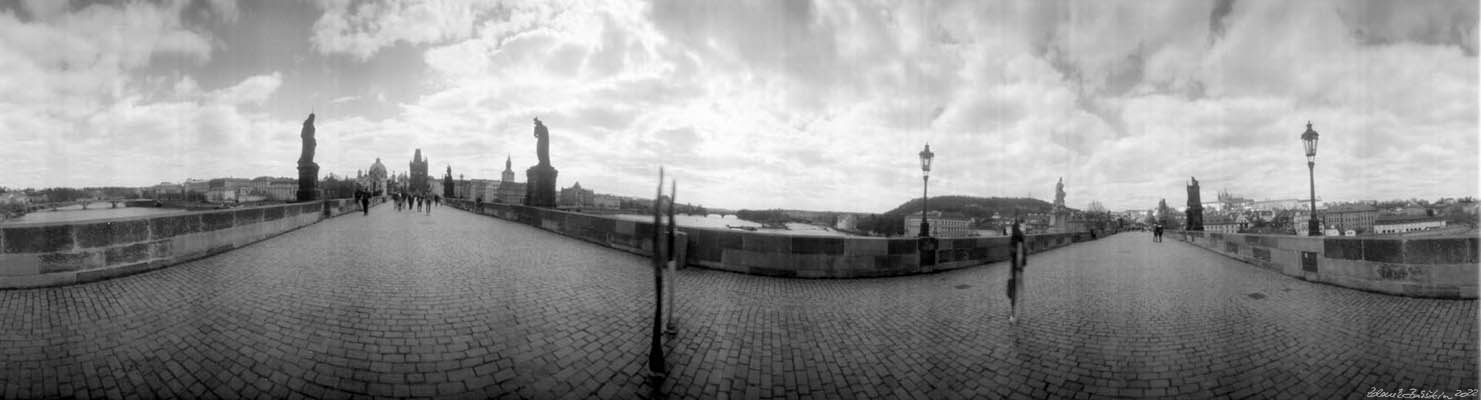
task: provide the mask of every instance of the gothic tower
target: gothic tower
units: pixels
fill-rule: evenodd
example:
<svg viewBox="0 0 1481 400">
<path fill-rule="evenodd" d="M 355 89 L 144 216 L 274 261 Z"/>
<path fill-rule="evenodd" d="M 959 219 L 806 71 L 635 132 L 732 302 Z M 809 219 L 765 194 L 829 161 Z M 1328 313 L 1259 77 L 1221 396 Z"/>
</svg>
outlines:
<svg viewBox="0 0 1481 400">
<path fill-rule="evenodd" d="M 1186 224 L 1185 229 L 1189 231 L 1203 231 L 1203 216 L 1199 184 L 1196 178 L 1190 178 L 1191 182 L 1187 187 L 1187 201 Z"/>
<path fill-rule="evenodd" d="M 512 157 L 507 156 L 506 161 L 506 168 L 502 173 L 501 180 L 504 182 L 514 182 L 515 177 L 515 173 L 512 169 Z"/>
<path fill-rule="evenodd" d="M 428 173 L 428 161 L 422 157 L 420 149 L 416 149 L 412 160 L 410 163 L 410 191 L 416 193 L 427 193 L 429 190 Z"/>
</svg>

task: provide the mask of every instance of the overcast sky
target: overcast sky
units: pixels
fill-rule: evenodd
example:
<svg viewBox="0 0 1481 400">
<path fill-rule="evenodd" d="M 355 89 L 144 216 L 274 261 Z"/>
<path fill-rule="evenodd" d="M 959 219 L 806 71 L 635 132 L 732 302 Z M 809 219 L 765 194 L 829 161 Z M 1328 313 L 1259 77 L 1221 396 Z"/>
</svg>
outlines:
<svg viewBox="0 0 1481 400">
<path fill-rule="evenodd" d="M 1315 177 L 1319 196 L 1328 201 L 1476 195 L 1478 182 L 1477 3 L 1473 1 L 1021 1 L 466 1 L 210 1 L 118 4 L 43 0 L 0 3 L 0 187 L 143 185 L 188 178 L 296 176 L 300 124 L 310 111 L 318 112 L 318 161 L 322 173 L 352 174 L 380 157 L 393 172 L 406 171 L 414 149 L 421 148 L 439 177 L 450 164 L 455 175 L 496 179 L 509 155 L 519 176 L 535 162 L 532 117 L 548 124 L 561 187 L 575 183 L 605 193 L 650 197 L 659 164 L 679 180 L 679 200 L 724 208 L 787 208 L 882 212 L 921 194 L 918 152 L 928 141 L 936 155 L 930 187 L 932 195 L 1027 196 L 1051 200 L 1056 179 L 1064 177 L 1068 205 L 1081 209 L 1096 199 L 1112 210 L 1153 208 L 1161 197 L 1180 206 L 1188 177 L 1200 179 L 1205 200 L 1222 188 L 1255 199 L 1305 197 L 1308 177 L 1299 137 L 1309 119 L 1321 136 Z"/>
</svg>

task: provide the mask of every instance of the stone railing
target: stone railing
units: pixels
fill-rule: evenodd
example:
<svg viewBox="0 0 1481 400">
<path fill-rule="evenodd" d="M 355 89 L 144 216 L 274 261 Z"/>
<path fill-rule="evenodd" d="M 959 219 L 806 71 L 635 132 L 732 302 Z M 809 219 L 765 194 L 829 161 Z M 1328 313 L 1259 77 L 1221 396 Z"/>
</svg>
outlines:
<svg viewBox="0 0 1481 400">
<path fill-rule="evenodd" d="M 1475 299 L 1478 294 L 1478 237 L 1381 238 L 1343 237 L 1309 237 L 1282 235 L 1231 234 L 1185 231 L 1168 235 L 1214 252 L 1301 279 L 1357 289 L 1397 295 L 1434 298 Z"/>
<path fill-rule="evenodd" d="M 1006 260 L 1009 256 L 1008 238 L 943 238 L 936 241 L 935 251 L 922 251 L 922 240 L 914 238 L 834 237 L 792 235 L 777 233 L 682 227 L 677 244 L 681 264 L 758 275 L 810 278 L 846 278 L 896 276 L 947 270 Z M 652 255 L 653 223 L 627 220 L 612 217 L 496 203 L 475 204 L 466 200 L 450 199 L 447 204 L 460 209 L 522 223 L 602 245 L 644 255 Z M 1032 253 L 1093 239 L 1089 233 L 1029 235 L 1028 244 Z"/>
<path fill-rule="evenodd" d="M 135 217 L 67 222 L 8 225 L 0 228 L 0 289 L 62 285 L 93 281 L 152 270 L 228 251 L 317 222 L 328 216 L 358 211 L 358 207 L 349 205 L 350 200 L 329 200 L 320 202 L 273 205 L 238 209 L 206 211 L 190 211 Z"/>
</svg>

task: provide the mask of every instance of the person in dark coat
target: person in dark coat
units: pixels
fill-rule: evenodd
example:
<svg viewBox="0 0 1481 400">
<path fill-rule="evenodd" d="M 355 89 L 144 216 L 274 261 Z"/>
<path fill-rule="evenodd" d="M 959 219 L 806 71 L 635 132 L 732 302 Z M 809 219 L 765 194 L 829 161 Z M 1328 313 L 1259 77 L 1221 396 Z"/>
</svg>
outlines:
<svg viewBox="0 0 1481 400">
<path fill-rule="evenodd" d="M 1010 245 L 1011 264 L 1007 290 L 1010 301 L 1010 323 L 1016 323 L 1016 305 L 1018 298 L 1022 295 L 1023 279 L 1023 269 L 1026 264 L 1027 254 L 1026 237 L 1021 229 L 1019 221 L 1015 221 L 1011 226 Z"/>
<path fill-rule="evenodd" d="M 370 206 L 370 193 L 366 193 L 360 197 L 360 202 L 362 207 L 363 215 L 368 216 L 368 210 Z"/>
</svg>

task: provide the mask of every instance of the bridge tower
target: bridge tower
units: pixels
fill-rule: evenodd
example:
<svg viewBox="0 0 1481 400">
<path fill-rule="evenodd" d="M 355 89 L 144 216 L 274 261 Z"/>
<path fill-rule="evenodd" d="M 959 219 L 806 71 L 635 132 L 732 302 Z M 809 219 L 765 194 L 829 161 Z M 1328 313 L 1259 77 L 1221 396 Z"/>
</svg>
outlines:
<svg viewBox="0 0 1481 400">
<path fill-rule="evenodd" d="M 1201 204 L 1201 199 L 1199 183 L 1196 178 L 1190 177 L 1191 183 L 1187 185 L 1187 201 L 1186 224 L 1185 229 L 1189 231 L 1203 231 L 1203 212 Z"/>
<path fill-rule="evenodd" d="M 410 163 L 410 186 L 408 190 L 414 193 L 425 194 L 431 189 L 428 180 L 428 160 L 423 158 L 422 154 L 420 149 L 416 149 L 412 160 Z"/>
</svg>

